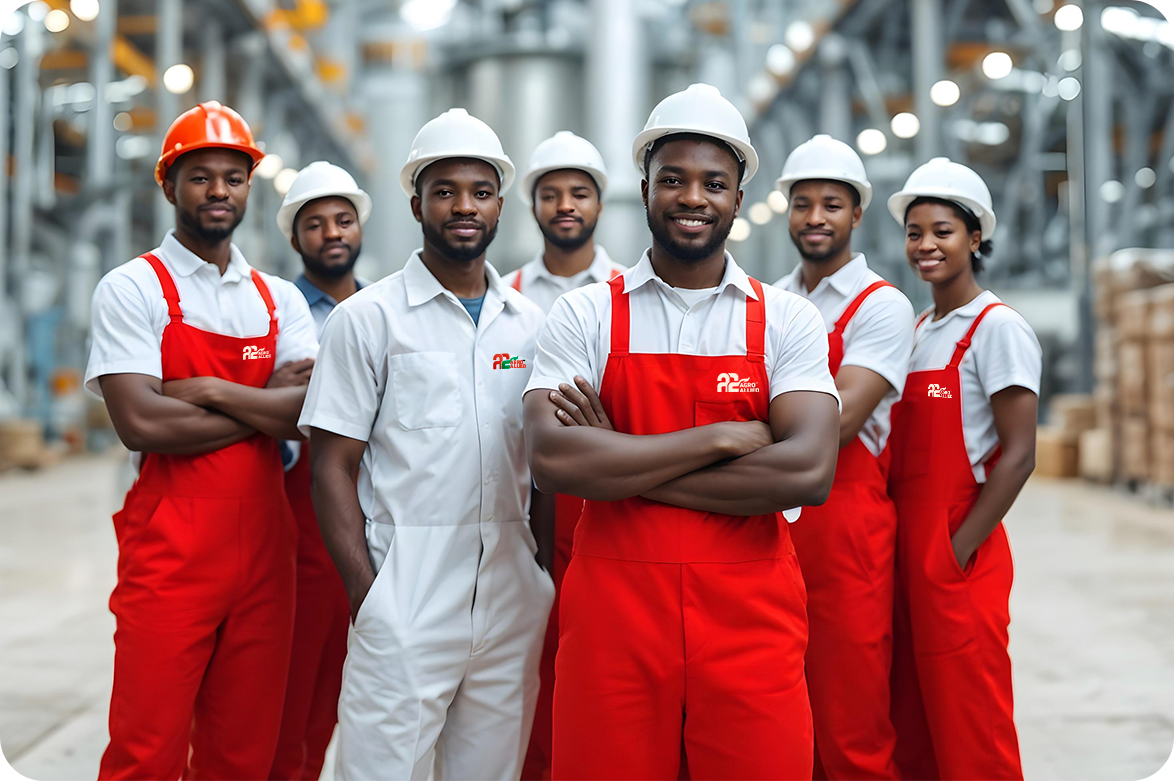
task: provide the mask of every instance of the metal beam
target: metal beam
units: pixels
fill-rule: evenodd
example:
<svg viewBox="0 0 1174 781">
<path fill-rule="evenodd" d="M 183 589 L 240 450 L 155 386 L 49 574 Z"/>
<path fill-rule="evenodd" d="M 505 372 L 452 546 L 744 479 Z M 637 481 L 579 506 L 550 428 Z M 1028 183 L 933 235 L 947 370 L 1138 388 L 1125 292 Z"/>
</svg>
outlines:
<svg viewBox="0 0 1174 781">
<path fill-rule="evenodd" d="M 920 122 L 920 128 L 915 145 L 918 165 L 942 153 L 941 109 L 930 100 L 930 92 L 932 85 L 944 77 L 945 44 L 942 19 L 941 0 L 911 0 L 912 12 L 914 110 Z"/>
</svg>

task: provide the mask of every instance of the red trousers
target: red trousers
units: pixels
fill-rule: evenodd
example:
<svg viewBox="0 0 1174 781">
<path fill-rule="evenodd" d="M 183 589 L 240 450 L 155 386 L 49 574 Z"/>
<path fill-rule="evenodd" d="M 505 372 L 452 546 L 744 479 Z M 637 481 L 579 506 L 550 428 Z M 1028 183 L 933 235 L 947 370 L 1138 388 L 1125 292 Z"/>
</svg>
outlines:
<svg viewBox="0 0 1174 781">
<path fill-rule="evenodd" d="M 678 779 L 683 747 L 692 779 L 810 779 L 812 768 L 812 722 L 802 661 L 807 641 L 804 585 L 794 556 L 738 563 L 669 564 L 615 560 L 576 553 L 564 579 L 554 701 L 554 779 Z"/>
</svg>

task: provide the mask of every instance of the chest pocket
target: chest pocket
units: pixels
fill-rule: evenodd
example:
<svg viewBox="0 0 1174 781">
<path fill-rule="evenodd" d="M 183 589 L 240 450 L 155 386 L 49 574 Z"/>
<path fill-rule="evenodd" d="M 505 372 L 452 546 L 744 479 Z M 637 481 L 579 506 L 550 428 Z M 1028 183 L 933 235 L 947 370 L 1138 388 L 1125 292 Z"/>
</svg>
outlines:
<svg viewBox="0 0 1174 781">
<path fill-rule="evenodd" d="M 412 430 L 457 426 L 463 414 L 456 355 L 445 352 L 420 352 L 391 356 L 389 360 L 391 387 L 395 402 L 396 420 L 402 428 Z"/>
</svg>

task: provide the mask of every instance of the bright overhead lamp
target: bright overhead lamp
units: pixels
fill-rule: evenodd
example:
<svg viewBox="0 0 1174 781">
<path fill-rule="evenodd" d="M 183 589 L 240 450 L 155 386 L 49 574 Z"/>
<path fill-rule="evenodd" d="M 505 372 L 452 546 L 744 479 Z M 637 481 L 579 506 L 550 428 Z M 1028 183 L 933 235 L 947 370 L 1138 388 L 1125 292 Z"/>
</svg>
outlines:
<svg viewBox="0 0 1174 781">
<path fill-rule="evenodd" d="M 51 33 L 60 33 L 67 29 L 70 23 L 69 15 L 65 11 L 58 9 L 53 9 L 44 17 L 44 24 L 47 30 Z"/>
<path fill-rule="evenodd" d="M 784 34 L 784 42 L 795 52 L 805 52 L 815 43 L 815 31 L 811 24 L 803 20 L 797 20 L 790 23 L 787 27 Z"/>
<path fill-rule="evenodd" d="M 127 112 L 120 112 L 115 115 L 112 122 L 114 129 L 123 132 L 130 130 L 133 126 L 133 117 Z"/>
<path fill-rule="evenodd" d="M 1101 198 L 1106 202 L 1111 204 L 1119 201 L 1123 198 L 1125 190 L 1124 186 L 1121 182 L 1114 180 L 1108 180 L 1102 184 L 1099 190 Z"/>
<path fill-rule="evenodd" d="M 910 112 L 902 112 L 895 115 L 890 122 L 893 134 L 899 138 L 906 139 L 912 138 L 916 136 L 920 129 L 920 122 L 917 116 Z"/>
<path fill-rule="evenodd" d="M 1073 48 L 1063 51 L 1057 61 L 1058 66 L 1067 72 L 1073 72 L 1079 69 L 1082 63 L 1082 56 L 1079 49 Z"/>
<path fill-rule="evenodd" d="M 766 57 L 766 66 L 768 71 L 778 77 L 785 77 L 794 71 L 797 63 L 793 52 L 786 44 L 774 44 L 768 49 Z"/>
<path fill-rule="evenodd" d="M 284 162 L 280 156 L 276 154 L 265 154 L 258 164 L 255 173 L 259 176 L 265 179 L 272 179 L 278 175 L 284 168 Z"/>
<path fill-rule="evenodd" d="M 936 82 L 931 88 L 930 93 L 931 100 L 937 105 L 943 107 L 948 107 L 954 105 L 960 98 L 960 88 L 956 83 L 947 79 Z"/>
<path fill-rule="evenodd" d="M 1068 4 L 1057 9 L 1053 18 L 1053 22 L 1058 29 L 1064 32 L 1072 32 L 1080 29 L 1083 24 L 1083 12 L 1080 6 L 1072 4 Z"/>
<path fill-rule="evenodd" d="M 875 155 L 884 151 L 887 146 L 887 139 L 885 135 L 881 130 L 874 128 L 867 128 L 859 133 L 856 140 L 857 146 L 861 153 L 868 155 Z"/>
<path fill-rule="evenodd" d="M 728 235 L 728 239 L 735 242 L 740 242 L 746 240 L 751 235 L 751 225 L 747 220 L 741 217 L 738 217 L 733 220 L 732 226 Z"/>
<path fill-rule="evenodd" d="M 421 32 L 439 28 L 448 23 L 457 4 L 457 0 L 409 0 L 400 7 L 400 17 L 415 30 Z"/>
<path fill-rule="evenodd" d="M 1136 172 L 1134 179 L 1137 186 L 1142 189 L 1148 189 L 1156 184 L 1156 174 L 1154 170 L 1148 167 L 1143 167 Z"/>
<path fill-rule="evenodd" d="M 786 212 L 789 204 L 787 196 L 782 192 L 778 190 L 772 190 L 768 195 L 766 201 L 770 209 L 776 213 L 781 214 Z"/>
<path fill-rule="evenodd" d="M 1073 100 L 1080 94 L 1081 86 L 1079 80 L 1073 77 L 1062 78 L 1057 86 L 1058 95 L 1063 99 L 1067 101 Z"/>
<path fill-rule="evenodd" d="M 88 22 L 92 21 L 98 16 L 100 8 L 98 0 L 70 0 L 70 9 L 74 16 L 82 21 Z"/>
<path fill-rule="evenodd" d="M 44 21 L 50 9 L 47 3 L 40 0 L 36 0 L 28 4 L 27 8 L 27 12 L 30 18 L 35 22 L 40 23 Z"/>
<path fill-rule="evenodd" d="M 756 202 L 749 208 L 748 213 L 750 221 L 756 225 L 764 225 L 770 222 L 774 213 L 766 202 Z"/>
<path fill-rule="evenodd" d="M 163 80 L 164 86 L 169 92 L 179 95 L 187 93 L 192 87 L 194 83 L 194 74 L 190 66 L 180 63 L 171 66 L 164 71 Z"/>
<path fill-rule="evenodd" d="M 997 80 L 1007 77 L 1012 71 L 1014 67 L 1013 61 L 1009 54 L 1005 52 L 998 51 L 989 53 L 983 60 L 982 67 L 983 74 L 993 80 Z"/>
<path fill-rule="evenodd" d="M 291 187 L 299 172 L 292 168 L 282 168 L 273 179 L 274 187 L 278 194 L 284 197 Z"/>
</svg>

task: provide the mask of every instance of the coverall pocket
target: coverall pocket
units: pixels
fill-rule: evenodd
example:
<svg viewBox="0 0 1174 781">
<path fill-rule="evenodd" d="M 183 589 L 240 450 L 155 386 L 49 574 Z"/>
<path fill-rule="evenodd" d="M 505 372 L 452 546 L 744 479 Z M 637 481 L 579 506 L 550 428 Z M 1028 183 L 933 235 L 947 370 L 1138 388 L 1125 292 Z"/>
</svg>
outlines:
<svg viewBox="0 0 1174 781">
<path fill-rule="evenodd" d="M 124 549 L 130 546 L 148 524 L 163 498 L 161 494 L 142 494 L 132 491 L 126 496 L 124 507 L 113 516 L 113 523 L 116 536 L 120 548 Z"/>
<path fill-rule="evenodd" d="M 727 402 L 695 401 L 694 427 L 699 427 L 716 423 L 738 420 L 736 404 Z"/>
<path fill-rule="evenodd" d="M 459 422 L 463 412 L 456 358 L 455 354 L 444 352 L 420 352 L 390 356 L 389 365 L 396 420 L 404 429 L 413 430 L 432 428 L 455 427 Z"/>
</svg>

